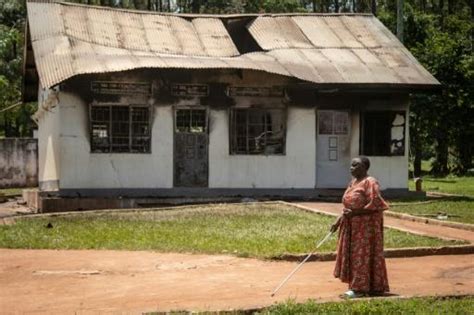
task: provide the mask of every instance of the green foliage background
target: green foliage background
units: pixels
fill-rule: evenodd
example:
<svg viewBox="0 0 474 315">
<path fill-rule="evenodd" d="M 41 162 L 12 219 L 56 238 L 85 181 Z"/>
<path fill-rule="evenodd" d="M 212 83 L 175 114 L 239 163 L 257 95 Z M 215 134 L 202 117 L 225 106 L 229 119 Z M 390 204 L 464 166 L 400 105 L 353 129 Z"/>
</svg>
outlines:
<svg viewBox="0 0 474 315">
<path fill-rule="evenodd" d="M 473 90 L 474 86 L 473 27 L 472 13 L 474 2 L 469 0 L 404 0 L 404 43 L 415 56 L 443 85 L 443 90 L 437 93 L 416 94 L 411 97 L 410 132 L 411 154 L 414 158 L 414 174 L 419 177 L 421 170 L 421 160 L 432 158 L 432 174 L 444 175 L 450 172 L 465 174 L 472 168 L 474 148 L 474 121 Z M 396 33 L 397 11 L 397 0 L 206 0 L 69 0 L 69 2 L 134 9 L 186 13 L 252 13 L 277 12 L 374 12 L 386 26 Z M 21 98 L 23 53 L 26 10 L 24 0 L 0 0 L 0 137 L 30 136 L 33 125 L 29 117 L 35 111 L 35 103 L 17 106 L 7 112 L 2 110 L 18 102 Z"/>
</svg>

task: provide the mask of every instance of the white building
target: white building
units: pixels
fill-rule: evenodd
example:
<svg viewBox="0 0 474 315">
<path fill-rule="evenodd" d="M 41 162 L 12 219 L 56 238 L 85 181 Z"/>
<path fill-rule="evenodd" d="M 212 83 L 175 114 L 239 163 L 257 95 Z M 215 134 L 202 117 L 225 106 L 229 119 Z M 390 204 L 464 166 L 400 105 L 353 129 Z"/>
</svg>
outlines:
<svg viewBox="0 0 474 315">
<path fill-rule="evenodd" d="M 440 84 L 374 16 L 365 14 L 339 15 L 306 14 L 266 15 L 179 15 L 121 10 L 64 3 L 44 3 L 28 2 L 28 25 L 30 34 L 25 70 L 27 99 L 38 99 L 39 109 L 35 116 L 39 126 L 39 174 L 40 190 L 65 196 L 179 197 L 184 196 L 317 196 L 328 189 L 344 188 L 350 179 L 349 167 L 351 156 L 366 155 L 372 160 L 370 173 L 378 178 L 384 191 L 407 191 L 408 165 L 408 94 L 417 90 L 435 88 Z"/>
</svg>

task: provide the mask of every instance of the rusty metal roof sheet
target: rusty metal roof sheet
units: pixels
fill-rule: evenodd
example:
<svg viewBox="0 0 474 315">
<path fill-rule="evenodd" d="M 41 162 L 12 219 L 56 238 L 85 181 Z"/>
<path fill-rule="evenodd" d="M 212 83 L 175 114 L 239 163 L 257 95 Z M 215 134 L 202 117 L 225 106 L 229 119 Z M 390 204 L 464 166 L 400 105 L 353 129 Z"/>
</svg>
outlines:
<svg viewBox="0 0 474 315">
<path fill-rule="evenodd" d="M 142 68 L 175 68 L 194 69 L 225 68 L 258 70 L 283 75 L 318 84 L 379 84 L 400 85 L 413 87 L 439 85 L 438 81 L 424 69 L 400 42 L 375 17 L 366 14 L 354 15 L 289 14 L 281 15 L 239 15 L 225 16 L 168 14 L 114 9 L 57 2 L 43 2 L 27 2 L 29 28 L 36 65 L 42 87 L 50 87 L 79 74 L 114 72 Z M 252 18 L 247 27 L 248 31 L 262 50 L 241 54 L 226 28 L 226 18 Z"/>
</svg>

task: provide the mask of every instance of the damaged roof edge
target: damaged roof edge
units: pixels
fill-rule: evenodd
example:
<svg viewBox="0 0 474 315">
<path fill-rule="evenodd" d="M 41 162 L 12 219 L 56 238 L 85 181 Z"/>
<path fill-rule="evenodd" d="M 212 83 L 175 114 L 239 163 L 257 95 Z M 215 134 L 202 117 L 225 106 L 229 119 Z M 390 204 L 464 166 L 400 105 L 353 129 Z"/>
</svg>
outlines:
<svg viewBox="0 0 474 315">
<path fill-rule="evenodd" d="M 313 14 L 309 13 L 213 15 L 181 14 L 130 10 L 44 0 L 28 1 L 27 20 L 30 36 L 25 42 L 26 57 L 24 67 L 25 94 L 33 94 L 38 81 L 43 88 L 49 88 L 78 75 L 119 72 L 137 69 L 179 69 L 190 70 L 219 69 L 245 69 L 286 76 L 317 86 L 364 87 L 412 90 L 425 90 L 440 87 L 440 83 L 429 73 L 380 21 L 370 14 Z M 222 27 L 214 27 L 220 19 Z M 254 30 L 247 29 L 255 21 Z"/>
<path fill-rule="evenodd" d="M 326 94 L 342 92 L 346 93 L 357 92 L 376 92 L 387 93 L 387 92 L 420 93 L 430 91 L 438 91 L 442 89 L 442 84 L 432 85 L 434 84 L 404 84 L 382 83 L 317 83 L 306 81 L 290 76 L 258 69 L 224 68 L 167 68 L 145 67 L 141 67 L 139 68 L 128 69 L 106 72 L 85 72 L 80 74 L 76 74 L 62 81 L 50 86 L 45 87 L 39 83 L 39 87 L 43 89 L 53 89 L 57 87 L 62 83 L 83 76 L 88 76 L 100 74 L 115 74 L 123 72 L 138 70 L 158 70 L 163 69 L 181 71 L 192 71 L 221 70 L 244 70 L 260 72 L 284 76 L 298 80 L 299 82 L 286 84 L 286 88 L 290 89 L 313 90 L 317 92 Z"/>
</svg>

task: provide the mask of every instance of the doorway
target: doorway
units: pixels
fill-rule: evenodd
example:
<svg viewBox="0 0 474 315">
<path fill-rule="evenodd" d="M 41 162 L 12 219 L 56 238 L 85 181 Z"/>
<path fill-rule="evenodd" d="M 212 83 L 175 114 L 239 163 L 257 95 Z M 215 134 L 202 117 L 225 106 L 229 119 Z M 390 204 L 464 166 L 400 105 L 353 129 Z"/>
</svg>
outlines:
<svg viewBox="0 0 474 315">
<path fill-rule="evenodd" d="M 350 128 L 349 111 L 345 110 L 318 110 L 317 115 L 317 121 L 316 170 L 316 188 L 345 188 L 351 178 L 349 169 L 350 167 Z"/>
<path fill-rule="evenodd" d="M 208 187 L 208 127 L 207 110 L 203 108 L 176 108 L 175 113 L 174 152 L 174 187 Z"/>
</svg>

